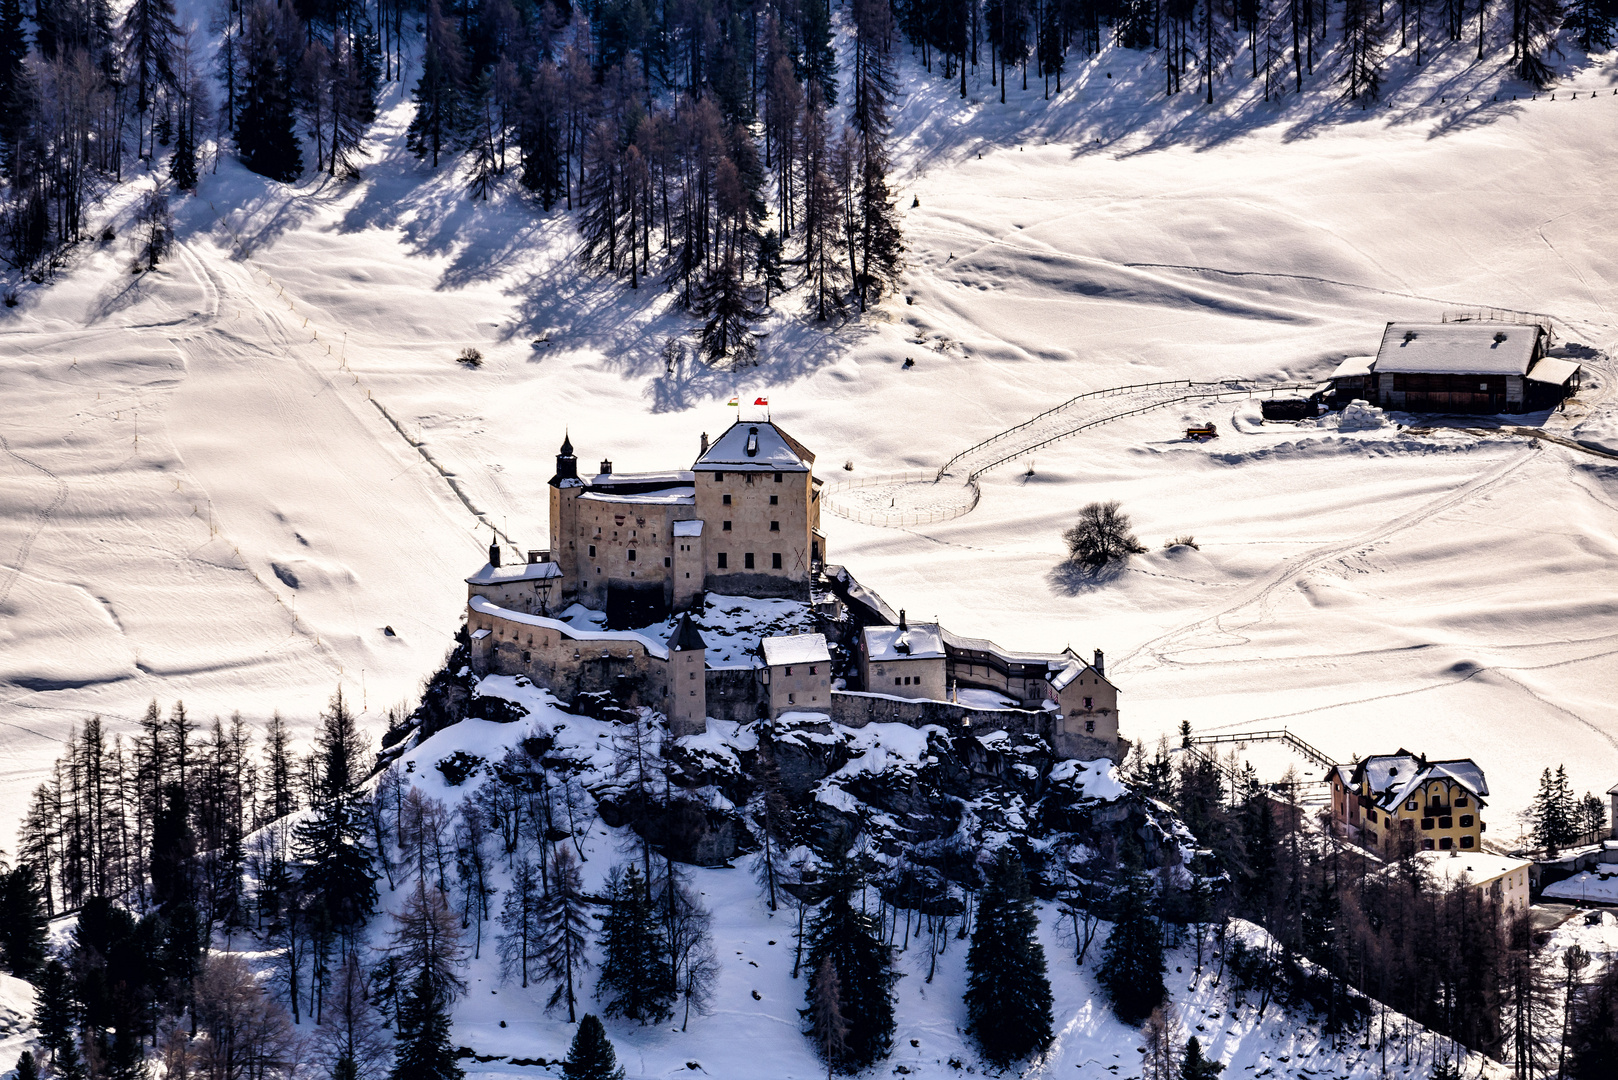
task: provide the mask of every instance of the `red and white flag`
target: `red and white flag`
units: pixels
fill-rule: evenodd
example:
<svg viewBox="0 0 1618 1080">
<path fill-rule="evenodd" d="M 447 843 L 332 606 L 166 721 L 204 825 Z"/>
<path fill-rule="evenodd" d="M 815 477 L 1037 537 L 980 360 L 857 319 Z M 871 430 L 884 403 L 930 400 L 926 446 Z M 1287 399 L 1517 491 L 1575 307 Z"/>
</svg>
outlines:
<svg viewBox="0 0 1618 1080">
<path fill-rule="evenodd" d="M 769 403 L 767 397 L 762 396 L 755 399 L 754 405 L 761 406 L 767 406 Z"/>
</svg>

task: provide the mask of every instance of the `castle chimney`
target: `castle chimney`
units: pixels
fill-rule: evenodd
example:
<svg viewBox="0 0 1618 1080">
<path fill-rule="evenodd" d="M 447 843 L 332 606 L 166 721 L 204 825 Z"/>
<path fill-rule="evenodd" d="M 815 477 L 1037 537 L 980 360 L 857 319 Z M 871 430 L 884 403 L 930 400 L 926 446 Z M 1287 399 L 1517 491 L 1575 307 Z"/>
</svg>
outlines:
<svg viewBox="0 0 1618 1080">
<path fill-rule="evenodd" d="M 600 473 L 604 475 L 610 475 L 612 471 L 612 462 L 608 459 L 603 459 L 600 468 Z"/>
<path fill-rule="evenodd" d="M 905 609 L 901 609 L 900 614 L 898 627 L 901 632 L 907 631 L 907 626 Z"/>
<path fill-rule="evenodd" d="M 491 543 L 489 550 L 489 563 L 492 568 L 499 568 L 501 565 L 501 556 L 499 543 Z"/>
<path fill-rule="evenodd" d="M 1104 676 L 1105 671 L 1104 664 L 1104 655 L 1102 650 L 1096 649 L 1094 652 L 1094 658 L 1092 666 L 1098 675 Z"/>
<path fill-rule="evenodd" d="M 700 444 L 701 448 L 701 454 L 707 454 L 709 447 L 709 438 L 708 433 L 704 431 L 701 435 L 701 440 Z"/>
</svg>

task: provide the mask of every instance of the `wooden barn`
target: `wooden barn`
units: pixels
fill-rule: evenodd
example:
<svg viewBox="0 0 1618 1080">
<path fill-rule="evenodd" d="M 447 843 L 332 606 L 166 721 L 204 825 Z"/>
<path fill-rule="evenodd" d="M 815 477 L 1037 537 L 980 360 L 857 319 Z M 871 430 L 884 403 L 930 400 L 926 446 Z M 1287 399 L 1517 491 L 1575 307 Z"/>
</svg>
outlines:
<svg viewBox="0 0 1618 1080">
<path fill-rule="evenodd" d="M 1479 321 L 1443 323 L 1388 323 L 1376 356 L 1367 364 L 1363 357 L 1346 360 L 1332 380 L 1340 398 L 1357 392 L 1376 405 L 1402 411 L 1483 414 L 1518 413 L 1554 407 L 1578 387 L 1579 365 L 1569 360 L 1545 357 L 1549 334 L 1542 325 Z"/>
</svg>

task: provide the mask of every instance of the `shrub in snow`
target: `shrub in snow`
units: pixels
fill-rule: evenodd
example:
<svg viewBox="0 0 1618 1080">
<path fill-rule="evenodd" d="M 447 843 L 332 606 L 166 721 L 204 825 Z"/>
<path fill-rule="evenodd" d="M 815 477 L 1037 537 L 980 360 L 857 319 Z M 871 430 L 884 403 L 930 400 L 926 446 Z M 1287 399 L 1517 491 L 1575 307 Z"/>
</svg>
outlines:
<svg viewBox="0 0 1618 1080">
<path fill-rule="evenodd" d="M 1164 541 L 1163 549 L 1167 551 L 1182 547 L 1186 547 L 1196 550 L 1200 550 L 1199 546 L 1195 540 L 1194 536 L 1187 534 Z"/>
<path fill-rule="evenodd" d="M 482 365 L 483 357 L 480 351 L 474 347 L 469 346 L 462 349 L 456 358 L 459 363 L 471 368 L 476 368 Z"/>
<path fill-rule="evenodd" d="M 1090 503 L 1080 511 L 1078 522 L 1063 533 L 1063 537 L 1068 546 L 1070 561 L 1097 569 L 1108 563 L 1146 550 L 1135 537 L 1129 517 L 1120 511 L 1120 502 L 1114 501 Z"/>
<path fill-rule="evenodd" d="M 1389 426 L 1384 410 L 1379 407 L 1373 406 L 1364 400 L 1356 399 L 1343 409 L 1337 427 L 1341 431 L 1352 431 L 1375 430 Z"/>
</svg>

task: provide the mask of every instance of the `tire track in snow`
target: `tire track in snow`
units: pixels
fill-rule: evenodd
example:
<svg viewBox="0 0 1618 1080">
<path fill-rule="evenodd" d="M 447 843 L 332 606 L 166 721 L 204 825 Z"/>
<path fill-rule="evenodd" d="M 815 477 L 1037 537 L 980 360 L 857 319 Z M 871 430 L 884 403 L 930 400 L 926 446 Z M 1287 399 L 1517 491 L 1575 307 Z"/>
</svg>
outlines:
<svg viewBox="0 0 1618 1080">
<path fill-rule="evenodd" d="M 1119 661 L 1119 665 L 1125 668 L 1144 653 L 1150 656 L 1154 666 L 1183 663 L 1171 659 L 1167 653 L 1179 646 L 1180 651 L 1189 650 L 1198 632 L 1212 630 L 1216 635 L 1237 636 L 1222 625 L 1222 620 L 1256 604 L 1260 613 L 1245 626 L 1252 627 L 1267 616 L 1269 602 L 1277 590 L 1296 581 L 1299 576 L 1333 559 L 1374 544 L 1462 504 L 1491 489 L 1539 453 L 1540 443 L 1533 442 L 1496 469 L 1421 507 L 1349 540 L 1326 544 L 1285 560 L 1223 608 L 1158 636 L 1138 646 Z"/>
<path fill-rule="evenodd" d="M 65 502 L 68 492 L 67 484 L 52 471 L 18 454 L 12 450 L 4 436 L 0 434 L 0 449 L 12 458 L 49 477 L 57 486 L 56 496 L 41 514 L 35 527 L 25 538 L 18 551 L 17 562 L 0 593 L 0 607 L 4 606 L 16 582 L 21 576 L 33 544 L 53 514 Z"/>
</svg>

